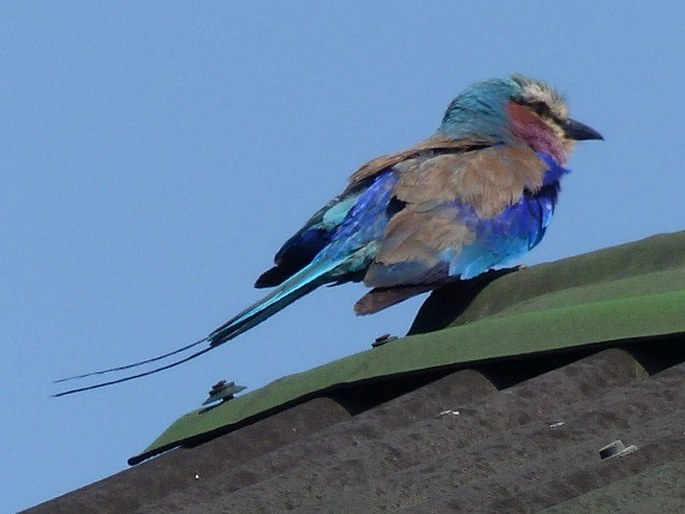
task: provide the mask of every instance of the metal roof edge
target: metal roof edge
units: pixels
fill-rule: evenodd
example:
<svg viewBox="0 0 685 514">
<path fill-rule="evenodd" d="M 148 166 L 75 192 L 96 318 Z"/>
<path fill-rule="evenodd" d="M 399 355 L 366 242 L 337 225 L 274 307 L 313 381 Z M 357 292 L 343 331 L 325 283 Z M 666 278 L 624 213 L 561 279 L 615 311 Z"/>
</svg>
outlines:
<svg viewBox="0 0 685 514">
<path fill-rule="evenodd" d="M 128 463 L 134 464 L 193 439 L 248 422 L 252 419 L 318 394 L 322 394 L 338 386 L 444 366 L 467 366 L 475 363 L 576 348 L 602 343 L 609 345 L 630 340 L 638 341 L 646 337 L 685 333 L 685 289 L 634 297 L 620 298 L 493 317 L 425 334 L 411 335 L 380 347 L 369 350 L 296 374 L 283 377 L 257 390 L 210 409 L 199 409 L 182 416 L 140 454 L 131 458 Z"/>
</svg>

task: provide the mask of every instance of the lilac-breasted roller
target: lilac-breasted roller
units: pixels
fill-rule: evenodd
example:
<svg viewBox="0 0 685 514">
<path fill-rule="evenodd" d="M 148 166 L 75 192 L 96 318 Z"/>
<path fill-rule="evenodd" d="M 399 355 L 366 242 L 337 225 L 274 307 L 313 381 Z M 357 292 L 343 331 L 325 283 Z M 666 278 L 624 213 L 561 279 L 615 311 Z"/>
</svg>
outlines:
<svg viewBox="0 0 685 514">
<path fill-rule="evenodd" d="M 256 288 L 273 287 L 267 295 L 223 324 L 205 338 L 173 352 L 141 362 L 95 373 L 117 371 L 160 360 L 206 342 L 207 347 L 179 361 L 139 374 L 61 393 L 66 394 L 120 382 L 176 366 L 216 347 L 259 324 L 294 301 L 322 285 L 361 281 L 371 290 L 354 305 L 358 314 L 370 314 L 414 295 L 456 281 L 470 279 L 524 254 L 540 242 L 555 210 L 562 176 L 570 171 L 564 167 L 577 140 L 603 139 L 597 131 L 570 118 L 566 101 L 545 83 L 518 75 L 473 84 L 450 103 L 435 134 L 407 150 L 373 159 L 353 173 L 345 190 L 319 210 L 276 252 L 275 265 L 256 280 Z"/>
</svg>

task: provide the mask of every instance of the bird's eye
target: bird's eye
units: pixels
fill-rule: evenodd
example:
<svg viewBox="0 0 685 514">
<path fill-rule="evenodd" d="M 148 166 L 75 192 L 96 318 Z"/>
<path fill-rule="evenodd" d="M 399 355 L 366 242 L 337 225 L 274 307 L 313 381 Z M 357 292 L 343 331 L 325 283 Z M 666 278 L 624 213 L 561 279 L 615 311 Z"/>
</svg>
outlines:
<svg viewBox="0 0 685 514">
<path fill-rule="evenodd" d="M 533 111 L 539 115 L 544 116 L 551 117 L 551 112 L 549 106 L 545 102 L 539 101 L 534 102 L 530 102 L 529 106 Z"/>
</svg>

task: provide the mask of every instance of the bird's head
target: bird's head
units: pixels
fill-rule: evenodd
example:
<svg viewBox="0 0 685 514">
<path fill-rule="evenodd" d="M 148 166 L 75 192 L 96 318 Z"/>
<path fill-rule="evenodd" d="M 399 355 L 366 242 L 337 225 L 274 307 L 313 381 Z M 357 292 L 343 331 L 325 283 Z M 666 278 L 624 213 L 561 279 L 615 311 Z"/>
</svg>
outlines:
<svg viewBox="0 0 685 514">
<path fill-rule="evenodd" d="M 479 137 L 492 138 L 510 144 L 527 144 L 537 151 L 544 152 L 555 158 L 561 164 L 565 163 L 577 140 L 603 139 L 597 131 L 569 117 L 567 103 L 563 97 L 545 83 L 519 75 L 513 75 L 503 79 L 493 79 L 475 84 L 465 90 L 450 103 L 439 128 L 438 133 L 454 138 Z"/>
</svg>

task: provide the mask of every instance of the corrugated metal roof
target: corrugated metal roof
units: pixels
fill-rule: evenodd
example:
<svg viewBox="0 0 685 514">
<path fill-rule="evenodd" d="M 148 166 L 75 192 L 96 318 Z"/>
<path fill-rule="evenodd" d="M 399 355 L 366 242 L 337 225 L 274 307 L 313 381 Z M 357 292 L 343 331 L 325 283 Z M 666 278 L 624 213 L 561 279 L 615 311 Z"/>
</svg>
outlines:
<svg viewBox="0 0 685 514">
<path fill-rule="evenodd" d="M 372 512 L 385 509 L 421 512 L 534 512 L 557 505 L 559 509 L 594 505 L 600 512 L 629 499 L 637 505 L 660 505 L 658 512 L 681 512 L 684 491 L 679 473 L 685 460 L 685 364 L 668 365 L 685 359 L 685 341 L 679 336 L 653 342 L 659 350 L 642 364 L 642 355 L 613 347 L 499 391 L 487 377 L 493 370 L 462 370 L 448 375 L 352 417 L 346 407 L 347 397 L 313 399 L 194 448 L 176 450 L 39 507 L 34 512 L 300 512 Z M 627 456 L 601 460 L 598 450 L 617 439 L 638 449 Z M 353 399 L 364 390 L 350 388 L 345 396 Z"/>
<path fill-rule="evenodd" d="M 337 365 L 358 377 L 288 399 L 218 427 L 169 440 L 186 445 L 109 478 L 36 507 L 31 512 L 373 512 L 381 510 L 428 512 L 582 512 L 594 511 L 681 512 L 684 504 L 685 422 L 685 331 L 682 326 L 685 255 L 685 232 L 513 273 L 481 288 L 473 300 L 456 311 L 445 290 L 430 297 L 413 328 L 458 323 L 452 328 L 399 340 L 324 368 L 332 373 Z M 421 359 L 420 350 L 475 352 L 463 334 L 479 335 L 488 352 L 501 351 L 526 334 L 535 339 L 522 352 L 476 357 L 418 368 L 372 370 L 386 358 Z M 617 440 L 637 448 L 631 453 L 602 460 L 598 450 Z M 314 383 L 305 373 L 280 382 L 294 388 L 298 379 Z M 240 397 L 210 411 L 229 410 Z M 512 320 L 525 321 L 528 331 L 517 327 Z M 509 304 L 499 295 L 508 288 Z M 537 285 L 537 295 L 524 285 Z M 576 336 L 594 334 L 595 340 Z M 590 308 L 580 309 L 585 298 Z M 540 298 L 546 295 L 553 308 Z"/>
</svg>

